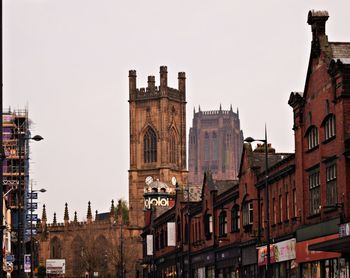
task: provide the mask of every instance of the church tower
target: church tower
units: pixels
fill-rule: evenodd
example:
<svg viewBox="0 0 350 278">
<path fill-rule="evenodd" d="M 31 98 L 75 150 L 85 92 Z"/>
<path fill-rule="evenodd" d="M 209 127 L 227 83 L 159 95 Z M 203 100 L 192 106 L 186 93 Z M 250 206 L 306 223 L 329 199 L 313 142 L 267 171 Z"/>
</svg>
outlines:
<svg viewBox="0 0 350 278">
<path fill-rule="evenodd" d="M 187 185 L 186 154 L 186 86 L 185 82 L 186 78 L 184 72 L 178 72 L 178 89 L 168 87 L 167 66 L 160 66 L 160 86 L 155 86 L 155 76 L 148 76 L 148 83 L 147 88 L 137 88 L 136 81 L 136 70 L 129 70 L 129 96 L 130 152 L 129 187 L 130 225 L 141 228 L 144 224 L 143 209 L 144 211 L 144 190 L 153 181 L 159 181 L 166 184 L 175 191 L 176 182 L 181 186 Z"/>
</svg>

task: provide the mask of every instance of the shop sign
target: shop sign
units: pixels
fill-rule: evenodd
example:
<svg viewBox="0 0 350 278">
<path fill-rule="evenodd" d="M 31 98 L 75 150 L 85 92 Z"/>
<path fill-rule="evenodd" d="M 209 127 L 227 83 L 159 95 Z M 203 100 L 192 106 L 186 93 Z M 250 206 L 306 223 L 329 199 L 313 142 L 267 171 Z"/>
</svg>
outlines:
<svg viewBox="0 0 350 278">
<path fill-rule="evenodd" d="M 153 235 L 147 235 L 146 238 L 146 247 L 147 249 L 146 252 L 147 250 L 146 254 L 149 255 L 153 255 Z"/>
<path fill-rule="evenodd" d="M 297 241 L 296 248 L 296 254 L 297 260 L 296 258 L 297 263 L 301 263 L 304 262 L 321 260 L 333 258 L 340 257 L 340 253 L 333 252 L 313 251 L 309 250 L 309 246 L 318 243 L 338 238 L 338 234 L 332 234 L 334 235 L 330 235 L 309 240 L 298 242 Z"/>
<path fill-rule="evenodd" d="M 286 261 L 295 259 L 296 257 L 296 239 L 294 238 L 292 239 L 276 243 L 270 244 L 270 262 L 273 263 Z M 258 264 L 259 266 L 266 265 L 267 263 L 267 246 L 257 247 L 258 251 Z"/>
<path fill-rule="evenodd" d="M 347 223 L 341 224 L 340 223 L 339 230 L 339 237 L 341 237 L 350 236 L 350 222 Z"/>
<path fill-rule="evenodd" d="M 170 246 L 176 246 L 176 237 L 175 222 L 168 222 L 167 225 L 167 245 Z"/>
</svg>

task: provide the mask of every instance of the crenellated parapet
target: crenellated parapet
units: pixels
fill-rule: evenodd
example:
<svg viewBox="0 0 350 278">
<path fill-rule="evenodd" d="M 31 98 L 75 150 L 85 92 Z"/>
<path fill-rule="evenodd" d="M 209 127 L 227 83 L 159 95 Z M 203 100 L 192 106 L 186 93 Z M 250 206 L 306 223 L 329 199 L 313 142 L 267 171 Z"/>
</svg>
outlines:
<svg viewBox="0 0 350 278">
<path fill-rule="evenodd" d="M 138 100 L 146 100 L 159 98 L 164 97 L 175 100 L 181 101 L 185 101 L 185 97 L 186 87 L 185 83 L 186 77 L 185 72 L 178 72 L 178 89 L 168 87 L 167 68 L 166 66 L 160 66 L 160 85 L 155 87 L 155 76 L 148 76 L 147 87 L 138 88 L 136 83 L 137 79 L 136 72 L 135 70 L 129 70 L 129 101 Z"/>
</svg>

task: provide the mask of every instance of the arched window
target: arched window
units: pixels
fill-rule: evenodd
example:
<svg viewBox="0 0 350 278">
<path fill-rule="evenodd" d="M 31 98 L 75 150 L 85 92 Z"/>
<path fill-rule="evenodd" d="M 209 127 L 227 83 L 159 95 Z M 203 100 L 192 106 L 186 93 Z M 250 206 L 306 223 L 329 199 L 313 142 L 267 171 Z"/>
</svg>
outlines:
<svg viewBox="0 0 350 278">
<path fill-rule="evenodd" d="M 227 215 L 226 211 L 222 210 L 219 216 L 219 237 L 223 237 L 227 235 Z"/>
<path fill-rule="evenodd" d="M 53 259 L 60 259 L 61 257 L 61 243 L 59 239 L 60 238 L 54 237 L 50 242 L 50 258 Z"/>
<path fill-rule="evenodd" d="M 79 277 L 84 271 L 84 247 L 84 243 L 81 237 L 80 236 L 76 236 L 72 242 L 71 249 L 73 257 L 72 264 L 73 272 L 74 276 Z"/>
<path fill-rule="evenodd" d="M 212 143 L 213 155 L 213 159 L 214 161 L 218 160 L 218 140 L 217 136 L 215 132 L 213 132 L 212 139 Z"/>
<path fill-rule="evenodd" d="M 149 163 L 156 162 L 157 160 L 157 139 L 156 134 L 152 128 L 148 128 L 144 136 L 144 161 L 145 163 Z"/>
<path fill-rule="evenodd" d="M 234 232 L 238 232 L 240 228 L 239 218 L 240 216 L 239 207 L 238 205 L 234 205 L 232 208 L 231 213 L 231 231 Z"/>
<path fill-rule="evenodd" d="M 173 129 L 170 133 L 169 144 L 169 153 L 170 163 L 176 163 L 177 158 L 176 155 L 177 154 L 176 147 L 176 136 L 174 131 Z"/>
<path fill-rule="evenodd" d="M 209 137 L 208 133 L 205 133 L 204 144 L 204 161 L 209 161 L 210 159 L 210 148 Z"/>
</svg>

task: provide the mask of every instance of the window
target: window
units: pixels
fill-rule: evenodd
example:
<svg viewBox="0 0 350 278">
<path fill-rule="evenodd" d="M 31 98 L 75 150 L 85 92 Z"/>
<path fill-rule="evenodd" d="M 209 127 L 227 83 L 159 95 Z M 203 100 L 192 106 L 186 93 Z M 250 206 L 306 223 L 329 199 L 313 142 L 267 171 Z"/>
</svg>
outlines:
<svg viewBox="0 0 350 278">
<path fill-rule="evenodd" d="M 216 161 L 218 160 L 218 141 L 216 133 L 214 132 L 212 136 L 212 142 L 213 156 L 213 160 Z"/>
<path fill-rule="evenodd" d="M 177 242 L 180 242 L 181 240 L 181 223 L 180 218 L 178 215 L 177 222 L 177 230 L 176 228 L 177 236 Z"/>
<path fill-rule="evenodd" d="M 317 146 L 318 146 L 319 142 L 318 135 L 318 129 L 314 126 L 310 128 L 307 135 L 308 143 L 308 148 L 309 150 Z"/>
<path fill-rule="evenodd" d="M 209 161 L 210 159 L 210 150 L 209 137 L 208 133 L 205 133 L 204 144 L 204 161 Z"/>
<path fill-rule="evenodd" d="M 296 188 L 294 188 L 293 191 L 293 217 L 297 217 L 297 199 Z"/>
<path fill-rule="evenodd" d="M 148 128 L 144 136 L 144 163 L 149 163 L 156 162 L 157 160 L 157 138 L 155 133 L 153 129 L 152 128 Z"/>
<path fill-rule="evenodd" d="M 333 164 L 326 167 L 326 205 L 335 205 L 337 202 L 337 195 L 336 170 L 336 164 Z"/>
<path fill-rule="evenodd" d="M 332 115 L 325 121 L 324 125 L 325 139 L 326 140 L 327 140 L 333 137 L 335 137 L 336 133 L 335 121 L 335 117 L 336 116 Z"/>
<path fill-rule="evenodd" d="M 176 148 L 176 138 L 174 130 L 172 130 L 170 134 L 169 147 L 169 155 L 170 163 L 176 163 L 176 153 L 177 155 Z"/>
<path fill-rule="evenodd" d="M 231 213 L 231 231 L 234 232 L 238 232 L 240 228 L 239 215 L 240 217 L 239 207 L 238 205 L 234 205 L 232 208 Z"/>
<path fill-rule="evenodd" d="M 221 211 L 221 212 L 219 216 L 219 237 L 222 237 L 227 235 L 227 215 L 226 211 Z"/>
<path fill-rule="evenodd" d="M 320 186 L 319 169 L 317 170 L 315 170 L 309 174 L 309 183 L 310 203 L 310 214 L 312 215 L 316 214 L 320 212 Z"/>
<path fill-rule="evenodd" d="M 248 202 L 243 205 L 243 226 L 249 225 L 253 224 L 253 204 L 252 202 Z"/>
<path fill-rule="evenodd" d="M 261 211 L 260 209 L 261 213 L 261 227 L 264 228 L 265 228 L 265 219 L 266 221 L 265 217 L 265 213 L 263 203 L 261 203 Z"/>
<path fill-rule="evenodd" d="M 213 229 L 213 219 L 211 214 L 205 214 L 205 224 L 204 222 L 205 226 L 205 235 L 208 240 L 209 238 L 210 240 L 211 236 Z"/>
<path fill-rule="evenodd" d="M 277 222 L 277 215 L 276 206 L 276 202 L 275 198 L 273 198 L 272 203 L 272 210 L 273 220 L 273 224 L 276 224 Z"/>
<path fill-rule="evenodd" d="M 279 222 L 282 222 L 283 218 L 283 208 L 282 195 L 279 195 Z"/>
<path fill-rule="evenodd" d="M 285 215 L 286 213 L 285 218 L 287 220 L 289 220 L 290 215 L 288 214 L 290 214 L 289 209 L 289 195 L 287 191 L 285 194 L 285 203 L 286 201 L 285 209 L 286 207 L 285 211 Z"/>
</svg>

